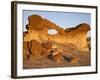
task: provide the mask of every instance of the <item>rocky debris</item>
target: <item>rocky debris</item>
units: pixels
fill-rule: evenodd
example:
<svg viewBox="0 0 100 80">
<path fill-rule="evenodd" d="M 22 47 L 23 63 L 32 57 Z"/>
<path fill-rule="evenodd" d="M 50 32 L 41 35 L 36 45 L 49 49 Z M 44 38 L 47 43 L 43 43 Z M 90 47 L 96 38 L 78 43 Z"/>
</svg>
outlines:
<svg viewBox="0 0 100 80">
<path fill-rule="evenodd" d="M 49 58 L 56 62 L 57 63 L 61 63 L 63 58 L 62 52 L 63 53 L 62 49 L 57 49 L 57 47 L 56 46 L 52 46 L 52 48 L 50 52 L 51 52 L 49 56 L 47 57 Z"/>
<path fill-rule="evenodd" d="M 52 59 L 57 63 L 61 63 L 63 57 L 61 56 L 63 55 L 58 52 L 58 54 L 52 56 Z"/>
<path fill-rule="evenodd" d="M 73 61 L 74 59 L 77 63 L 79 60 L 79 54 L 77 53 L 79 53 L 75 45 L 71 44 L 63 45 L 65 44 L 60 44 L 53 42 L 49 42 L 39 43 L 38 41 L 34 40 L 33 40 L 29 42 L 24 42 L 24 47 L 23 45 L 24 51 L 24 57 L 28 59 L 29 59 L 31 55 L 31 59 L 33 56 L 33 59 L 36 59 L 48 57 L 49 58 L 57 63 L 61 63 L 63 59 L 68 62 L 73 62 L 71 63 L 75 62 Z M 69 58 L 70 56 L 70 61 L 68 60 Z M 51 59 L 50 57 L 51 55 Z"/>
<path fill-rule="evenodd" d="M 68 62 L 74 63 L 78 63 L 80 59 L 79 54 L 79 52 L 76 46 L 72 44 L 66 44 L 68 45 L 61 44 L 60 45 L 59 44 L 57 48 L 56 46 L 57 49 L 53 52 L 53 56 L 57 59 L 56 60 L 57 63 L 62 61 L 62 59 L 63 59 L 67 61 Z M 61 56 L 60 57 L 60 55 L 61 55 Z M 65 59 L 65 58 L 66 58 L 67 59 Z"/>
<path fill-rule="evenodd" d="M 52 48 L 50 50 L 50 55 L 49 53 L 48 58 L 50 58 L 50 59 L 55 61 L 57 63 L 61 63 L 63 59 L 64 60 L 67 61 L 65 62 L 78 63 L 80 59 L 79 54 L 79 52 L 75 45 L 71 44 L 66 44 L 68 45 L 61 44 L 53 43 Z M 69 59 L 70 56 L 70 61 Z M 74 60 L 74 61 L 73 62 L 73 60 Z"/>
</svg>

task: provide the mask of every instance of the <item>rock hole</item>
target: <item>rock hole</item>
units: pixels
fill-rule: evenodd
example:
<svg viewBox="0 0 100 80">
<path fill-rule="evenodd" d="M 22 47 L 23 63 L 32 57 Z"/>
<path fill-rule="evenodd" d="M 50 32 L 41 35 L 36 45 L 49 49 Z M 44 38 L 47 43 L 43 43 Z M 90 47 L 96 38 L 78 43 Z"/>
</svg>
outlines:
<svg viewBox="0 0 100 80">
<path fill-rule="evenodd" d="M 57 34 L 58 33 L 57 30 L 53 29 L 49 29 L 48 32 L 48 34 L 53 35 Z"/>
</svg>

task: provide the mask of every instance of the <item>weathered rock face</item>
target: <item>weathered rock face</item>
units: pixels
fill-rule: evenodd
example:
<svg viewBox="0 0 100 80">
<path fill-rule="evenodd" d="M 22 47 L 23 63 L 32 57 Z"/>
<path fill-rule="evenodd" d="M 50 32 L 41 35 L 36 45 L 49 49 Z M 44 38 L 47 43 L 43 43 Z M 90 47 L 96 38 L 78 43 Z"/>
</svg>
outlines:
<svg viewBox="0 0 100 80">
<path fill-rule="evenodd" d="M 65 30 L 59 26 L 52 22 L 46 19 L 45 19 L 38 15 L 32 15 L 28 17 L 29 23 L 26 27 L 27 27 L 28 31 L 24 33 L 24 41 L 28 41 L 35 40 L 41 43 L 47 41 L 49 41 L 58 43 L 67 44 L 65 45 L 70 44 L 72 44 L 76 46 L 79 50 L 83 51 L 87 51 L 89 50 L 88 47 L 86 39 L 86 35 L 89 30 L 90 30 L 90 26 L 88 24 L 84 23 L 80 24 L 74 28 L 66 29 Z M 49 29 L 53 29 L 57 30 L 58 33 L 54 35 L 51 35 L 47 33 Z"/>
<path fill-rule="evenodd" d="M 39 59 L 40 58 L 47 57 L 49 54 L 52 47 L 52 43 L 50 42 L 46 42 L 41 44 L 41 43 L 35 40 L 30 40 L 32 41 L 24 41 L 23 47 L 24 51 L 23 49 L 24 55 L 23 54 L 24 58 L 25 59 L 29 59 L 31 55 L 32 56 L 33 56 L 34 59 Z"/>
</svg>

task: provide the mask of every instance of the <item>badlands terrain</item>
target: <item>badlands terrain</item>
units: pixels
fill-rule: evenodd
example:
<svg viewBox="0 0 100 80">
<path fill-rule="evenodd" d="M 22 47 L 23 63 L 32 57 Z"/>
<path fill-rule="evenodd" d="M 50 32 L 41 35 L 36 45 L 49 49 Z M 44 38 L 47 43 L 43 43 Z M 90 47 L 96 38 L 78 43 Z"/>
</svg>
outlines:
<svg viewBox="0 0 100 80">
<path fill-rule="evenodd" d="M 91 47 L 90 42 L 90 36 L 88 39 L 87 34 L 87 33 L 90 29 L 90 26 L 86 23 L 81 23 L 75 26 L 75 27 L 63 29 L 63 28 L 51 21 L 47 19 L 42 17 L 42 16 L 35 14 L 31 15 L 28 18 L 29 23 L 26 26 L 27 31 L 23 32 L 23 68 L 26 69 L 43 68 L 61 67 L 67 67 L 84 66 L 89 66 L 91 62 L 90 59 L 91 54 L 90 51 Z M 51 34 L 47 32 L 50 30 L 55 30 L 56 32 L 55 34 Z"/>
</svg>

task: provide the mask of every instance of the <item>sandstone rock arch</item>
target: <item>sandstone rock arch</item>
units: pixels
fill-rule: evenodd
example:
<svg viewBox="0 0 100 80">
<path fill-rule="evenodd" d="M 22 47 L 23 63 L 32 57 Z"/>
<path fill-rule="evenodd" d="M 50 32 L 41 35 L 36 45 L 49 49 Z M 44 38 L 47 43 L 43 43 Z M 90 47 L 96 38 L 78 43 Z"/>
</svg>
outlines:
<svg viewBox="0 0 100 80">
<path fill-rule="evenodd" d="M 28 41 L 35 40 L 39 41 L 41 43 L 44 41 L 52 41 L 57 43 L 61 43 L 68 44 L 70 43 L 75 45 L 79 50 L 83 51 L 87 51 L 89 50 L 88 47 L 86 39 L 87 38 L 86 35 L 89 30 L 90 30 L 90 26 L 88 24 L 84 23 L 82 23 L 73 28 L 65 29 L 65 30 L 61 27 L 52 22 L 47 19 L 43 18 L 39 15 L 35 15 L 37 14 L 33 15 L 32 15 L 28 17 L 29 23 L 27 26 L 28 31 L 26 31 L 28 32 L 23 34 L 25 34 L 24 39 L 24 41 Z M 54 35 L 50 35 L 46 32 L 50 29 L 56 29 L 58 32 L 58 34 Z"/>
</svg>

